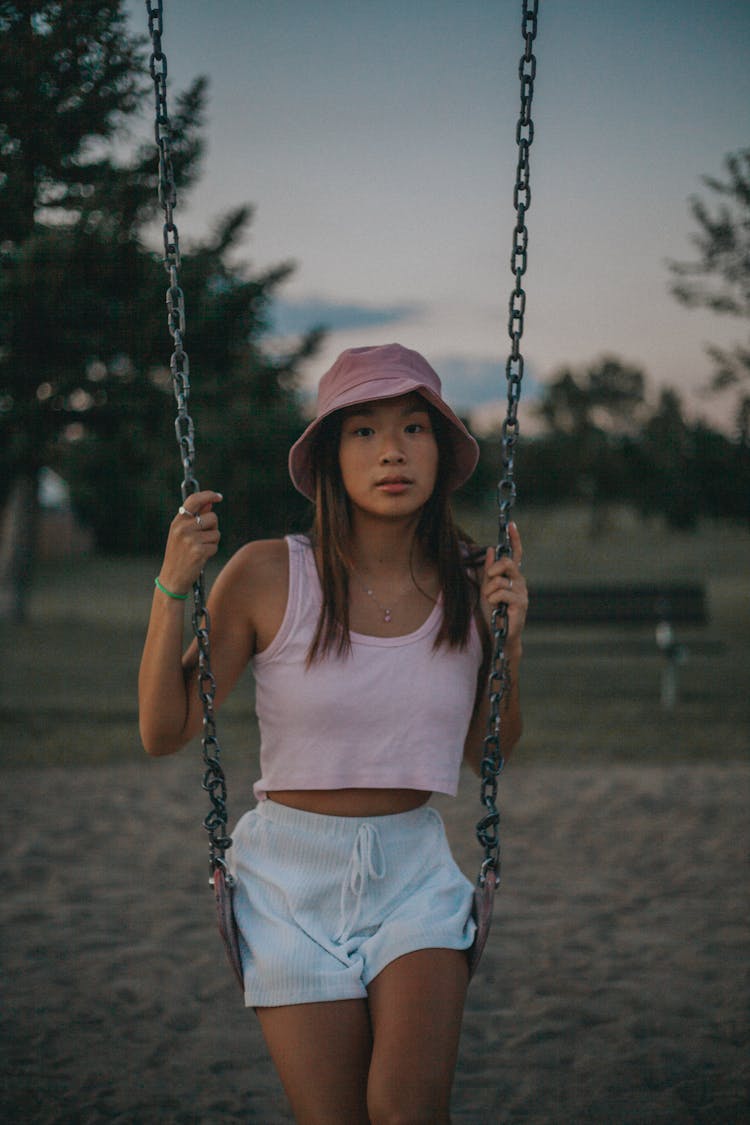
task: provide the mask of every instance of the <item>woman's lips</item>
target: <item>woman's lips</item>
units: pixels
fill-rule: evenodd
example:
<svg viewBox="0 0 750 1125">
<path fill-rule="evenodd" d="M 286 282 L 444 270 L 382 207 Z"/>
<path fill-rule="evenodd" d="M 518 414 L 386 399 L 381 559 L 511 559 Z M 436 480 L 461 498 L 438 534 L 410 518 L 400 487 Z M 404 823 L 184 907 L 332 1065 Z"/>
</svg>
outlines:
<svg viewBox="0 0 750 1125">
<path fill-rule="evenodd" d="M 406 480 L 383 480 L 381 484 L 377 485 L 381 492 L 385 492 L 392 496 L 396 496 L 407 491 L 405 490 L 409 487 Z"/>
<path fill-rule="evenodd" d="M 376 486 L 381 491 L 395 495 L 400 494 L 407 490 L 411 482 L 403 478 L 395 478 L 379 481 Z"/>
</svg>

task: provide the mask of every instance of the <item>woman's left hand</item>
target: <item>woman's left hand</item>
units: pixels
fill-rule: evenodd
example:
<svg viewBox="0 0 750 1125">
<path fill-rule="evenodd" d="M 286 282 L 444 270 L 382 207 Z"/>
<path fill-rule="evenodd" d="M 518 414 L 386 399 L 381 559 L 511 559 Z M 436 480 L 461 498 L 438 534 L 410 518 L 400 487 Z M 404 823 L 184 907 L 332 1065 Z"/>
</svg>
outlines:
<svg viewBox="0 0 750 1125">
<path fill-rule="evenodd" d="M 495 560 L 495 548 L 488 548 L 481 583 L 481 604 L 482 612 L 490 630 L 493 610 L 503 602 L 507 607 L 507 637 L 505 643 L 505 651 L 519 649 L 528 607 L 528 590 L 520 568 L 523 552 L 519 530 L 514 522 L 508 526 L 512 555 Z"/>
</svg>

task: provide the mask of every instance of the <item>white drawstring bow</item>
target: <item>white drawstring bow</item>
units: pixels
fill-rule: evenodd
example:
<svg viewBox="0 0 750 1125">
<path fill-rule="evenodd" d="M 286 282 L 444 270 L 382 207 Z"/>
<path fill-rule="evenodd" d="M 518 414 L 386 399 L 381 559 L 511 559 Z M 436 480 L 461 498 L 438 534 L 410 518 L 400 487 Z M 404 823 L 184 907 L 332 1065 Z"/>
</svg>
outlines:
<svg viewBox="0 0 750 1125">
<path fill-rule="evenodd" d="M 386 864 L 379 832 L 373 824 L 365 821 L 358 830 L 347 869 L 341 888 L 339 930 L 335 938 L 336 942 L 344 942 L 350 937 L 360 917 L 362 900 L 370 880 L 380 880 L 386 875 Z M 347 918 L 347 899 L 351 896 L 355 900 Z"/>
</svg>

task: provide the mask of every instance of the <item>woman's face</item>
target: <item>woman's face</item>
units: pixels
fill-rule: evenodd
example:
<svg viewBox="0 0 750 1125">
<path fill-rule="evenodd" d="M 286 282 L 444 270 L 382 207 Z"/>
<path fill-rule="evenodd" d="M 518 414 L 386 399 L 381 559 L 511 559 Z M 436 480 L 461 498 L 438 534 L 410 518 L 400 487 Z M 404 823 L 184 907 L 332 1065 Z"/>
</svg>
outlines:
<svg viewBox="0 0 750 1125">
<path fill-rule="evenodd" d="M 339 461 L 344 487 L 353 507 L 371 515 L 389 518 L 403 518 L 418 513 L 431 496 L 436 484 L 438 468 L 438 448 L 429 410 L 424 400 L 416 392 L 391 399 L 373 401 L 346 409 L 343 413 L 339 449 Z"/>
</svg>

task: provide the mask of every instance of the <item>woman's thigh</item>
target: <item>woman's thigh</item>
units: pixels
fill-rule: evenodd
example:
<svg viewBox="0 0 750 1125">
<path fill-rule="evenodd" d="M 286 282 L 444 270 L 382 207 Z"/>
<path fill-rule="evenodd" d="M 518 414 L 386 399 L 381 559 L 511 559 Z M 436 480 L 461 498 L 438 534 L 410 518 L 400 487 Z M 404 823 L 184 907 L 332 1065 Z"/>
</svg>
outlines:
<svg viewBox="0 0 750 1125">
<path fill-rule="evenodd" d="M 468 981 L 468 966 L 465 952 L 448 949 L 424 949 L 401 957 L 389 964 L 371 983 L 368 991 L 373 1043 L 368 1092 L 369 1120 L 375 1124 L 397 1120 L 422 1121 L 437 1125 L 450 1122 L 450 1102 Z"/>
<path fill-rule="evenodd" d="M 260 1008 L 256 1010 L 267 1045 L 299 1125 L 330 1125 L 334 1121 L 350 1125 L 370 1125 L 367 1110 L 367 1086 L 372 1046 L 370 1019 L 366 1000 L 344 1000 Z"/>
</svg>

